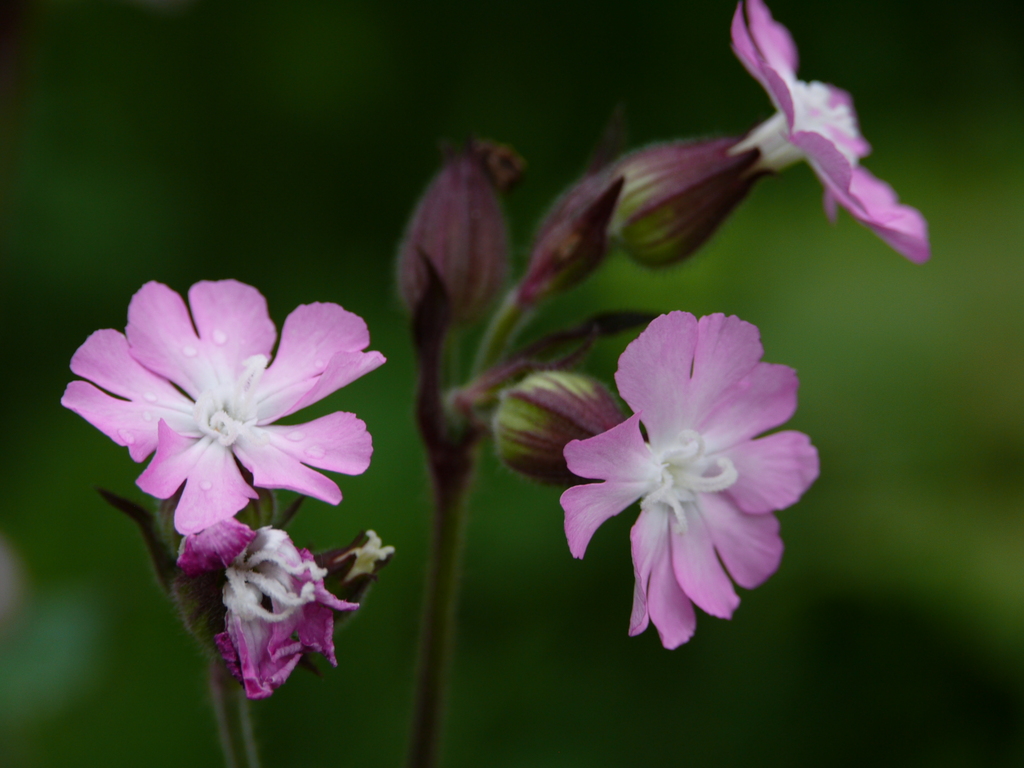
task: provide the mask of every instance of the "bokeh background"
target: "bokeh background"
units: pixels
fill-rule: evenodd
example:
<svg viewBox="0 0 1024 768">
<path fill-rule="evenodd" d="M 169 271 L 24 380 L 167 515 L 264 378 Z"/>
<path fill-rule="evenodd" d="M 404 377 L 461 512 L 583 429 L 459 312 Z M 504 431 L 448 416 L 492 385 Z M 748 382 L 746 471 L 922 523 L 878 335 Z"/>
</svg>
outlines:
<svg viewBox="0 0 1024 768">
<path fill-rule="evenodd" d="M 377 453 L 365 476 L 342 479 L 343 504 L 309 503 L 291 530 L 297 542 L 326 548 L 372 526 L 399 552 L 357 617 L 338 638 L 339 667 L 319 679 L 302 671 L 255 711 L 267 766 L 400 764 L 404 751 L 428 533 L 428 496 L 412 419 L 413 368 L 406 319 L 393 289 L 392 258 L 405 218 L 438 162 L 436 139 L 476 134 L 512 143 L 530 163 L 526 182 L 506 201 L 519 261 L 550 200 L 576 176 L 614 104 L 626 104 L 634 147 L 658 139 L 742 131 L 770 114 L 769 101 L 729 52 L 730 1 L 618 3 L 572 1 L 206 0 L 175 4 L 100 0 L 7 1 L 0 117 L 4 458 L 0 474 L 0 766 L 219 766 L 221 761 L 204 687 L 204 661 L 159 593 L 135 529 L 91 490 L 95 484 L 141 500 L 128 454 L 59 404 L 73 350 L 97 327 L 124 328 L 127 302 L 144 281 L 158 279 L 183 292 L 198 279 L 238 278 L 261 288 L 278 325 L 299 302 L 335 301 L 364 316 L 388 365 L 335 395 L 314 412 L 353 410 L 368 422 Z M 760 326 L 769 361 L 794 365 L 801 376 L 801 407 L 791 425 L 810 434 L 821 452 L 822 477 L 799 504 L 780 514 L 787 552 L 777 576 L 744 599 L 731 623 L 701 616 L 694 640 L 673 653 L 662 649 L 655 633 L 626 637 L 632 588 L 627 513 L 601 528 L 582 563 L 568 556 L 555 489 L 533 487 L 486 458 L 473 502 L 445 756 L 446 766 L 1022 765 L 1024 760 L 1024 9 L 1019 2 L 774 0 L 772 9 L 797 37 L 804 74 L 849 88 L 875 153 L 866 164 L 930 219 L 933 262 L 912 266 L 844 214 L 830 227 L 821 210 L 819 184 L 803 165 L 760 184 L 707 248 L 686 264 L 651 274 L 614 255 L 598 276 L 537 318 L 530 335 L 612 308 L 734 313 Z M 627 336 L 601 343 L 587 368 L 609 377 Z"/>
</svg>

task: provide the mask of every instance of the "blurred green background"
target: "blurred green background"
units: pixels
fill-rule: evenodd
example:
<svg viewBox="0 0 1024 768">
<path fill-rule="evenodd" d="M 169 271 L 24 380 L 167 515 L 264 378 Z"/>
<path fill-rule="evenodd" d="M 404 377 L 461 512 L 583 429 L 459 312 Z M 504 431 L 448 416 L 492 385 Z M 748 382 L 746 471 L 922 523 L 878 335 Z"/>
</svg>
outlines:
<svg viewBox="0 0 1024 768">
<path fill-rule="evenodd" d="M 438 162 L 436 139 L 477 134 L 512 143 L 530 163 L 526 181 L 506 202 L 519 262 L 545 206 L 574 178 L 614 104 L 626 104 L 634 147 L 657 139 L 742 131 L 771 113 L 767 98 L 728 49 L 732 2 L 411 2 L 328 0 L 202 0 L 180 5 L 87 0 L 43 0 L 25 7 L 15 86 L 3 102 L 2 265 L 4 451 L 0 532 L 21 566 L 21 608 L 0 625 L 0 766 L 219 766 L 221 761 L 204 687 L 204 662 L 156 587 L 140 540 L 129 521 L 102 503 L 93 484 L 142 500 L 128 454 L 59 404 L 73 350 L 96 328 L 123 328 L 128 300 L 150 278 L 184 291 L 198 279 L 238 278 L 261 288 L 278 325 L 299 302 L 334 301 L 364 316 L 388 364 L 312 411 L 353 410 L 369 424 L 377 453 L 365 476 L 340 480 L 346 499 L 338 508 L 309 502 L 291 531 L 297 542 L 327 548 L 370 526 L 398 548 L 396 558 L 338 642 L 339 667 L 319 679 L 301 671 L 255 711 L 267 766 L 400 764 L 404 750 L 428 532 L 428 496 L 412 420 L 413 369 L 406 321 L 392 286 L 392 256 L 405 219 Z M 531 335 L 610 308 L 734 313 L 760 326 L 768 360 L 795 366 L 801 377 L 801 407 L 791 426 L 809 433 L 821 452 L 822 477 L 799 504 L 780 514 L 787 552 L 777 576 L 744 599 L 731 623 L 701 616 L 695 639 L 675 652 L 663 651 L 653 630 L 633 640 L 626 635 L 632 588 L 627 512 L 600 529 L 583 562 L 570 558 L 564 539 L 557 490 L 533 487 L 486 458 L 473 502 L 445 756 L 446 766 L 1022 765 L 1024 754 L 1024 11 L 1018 2 L 774 0 L 772 8 L 801 46 L 803 77 L 832 81 L 852 91 L 874 155 L 865 164 L 930 219 L 933 262 L 914 267 L 845 215 L 832 228 L 821 211 L 819 184 L 803 165 L 760 184 L 707 248 L 685 265 L 651 274 L 615 255 L 594 279 L 536 319 Z M 607 378 L 628 337 L 599 345 L 588 369 Z"/>
</svg>

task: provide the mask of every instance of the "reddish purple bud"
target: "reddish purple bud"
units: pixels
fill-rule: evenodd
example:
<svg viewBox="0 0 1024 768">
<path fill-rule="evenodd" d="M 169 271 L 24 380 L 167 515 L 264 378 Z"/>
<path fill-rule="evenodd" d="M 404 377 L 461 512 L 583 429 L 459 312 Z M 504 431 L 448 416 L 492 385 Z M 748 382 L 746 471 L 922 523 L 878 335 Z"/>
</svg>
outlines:
<svg viewBox="0 0 1024 768">
<path fill-rule="evenodd" d="M 589 376 L 566 372 L 545 372 L 532 374 L 515 386 L 502 393 L 493 426 L 495 442 L 499 456 L 508 466 L 532 479 L 545 483 L 571 485 L 579 483 L 580 479 L 569 471 L 563 453 L 564 446 L 572 440 L 582 440 L 602 433 L 622 422 L 625 417 L 617 402 L 604 386 Z"/>
<path fill-rule="evenodd" d="M 623 188 L 623 179 L 619 173 L 599 172 L 586 175 L 567 191 L 556 203 L 541 225 L 535 239 L 527 272 L 517 293 L 517 301 L 520 306 L 530 306 L 554 293 L 564 291 L 578 284 L 599 266 L 608 251 L 608 227 Z"/>
<path fill-rule="evenodd" d="M 759 174 L 750 172 L 759 155 L 754 151 L 730 154 L 738 139 L 723 138 L 703 141 L 676 142 L 654 145 L 634 152 L 622 158 L 615 166 L 614 172 L 625 177 L 625 184 L 611 226 L 612 237 L 638 262 L 649 267 L 660 267 L 676 262 L 695 252 L 714 232 L 722 221 L 746 195 Z"/>
<path fill-rule="evenodd" d="M 471 140 L 461 150 L 445 148 L 445 163 L 416 205 L 398 252 L 398 280 L 400 293 L 407 307 L 414 312 L 427 288 L 427 274 L 422 259 L 428 257 L 441 279 L 449 299 L 455 322 L 471 321 L 482 313 L 502 286 L 507 266 L 507 232 L 495 188 L 509 188 L 517 179 L 522 164 L 511 159 L 517 157 L 510 149 L 487 142 Z"/>
</svg>

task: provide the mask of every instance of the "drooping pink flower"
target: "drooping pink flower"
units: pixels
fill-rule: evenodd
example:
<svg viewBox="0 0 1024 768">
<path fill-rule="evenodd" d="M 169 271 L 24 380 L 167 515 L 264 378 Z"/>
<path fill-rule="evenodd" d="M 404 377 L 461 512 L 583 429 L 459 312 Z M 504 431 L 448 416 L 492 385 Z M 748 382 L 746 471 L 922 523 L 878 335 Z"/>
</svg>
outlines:
<svg viewBox="0 0 1024 768">
<path fill-rule="evenodd" d="M 213 638 L 230 672 L 244 685 L 247 696 L 252 699 L 266 698 L 286 680 L 305 652 L 317 652 L 322 654 L 336 667 L 333 639 L 333 611 L 352 611 L 359 605 L 339 599 L 326 590 L 323 580 L 328 570 L 317 566 L 311 553 L 307 549 L 298 550 L 284 531 L 265 526 L 254 533 L 254 537 L 226 570 L 227 581 L 222 592 L 226 609 L 225 630 Z"/>
<path fill-rule="evenodd" d="M 263 297 L 255 288 L 232 280 L 195 283 L 188 293 L 191 313 L 180 295 L 157 281 L 145 284 L 134 296 L 129 307 L 126 334 L 110 329 L 94 332 L 72 357 L 71 371 L 88 380 L 69 383 L 61 402 L 128 450 L 135 461 L 141 462 L 155 450 L 157 454 L 137 481 L 141 489 L 158 498 L 169 498 L 185 483 L 175 514 L 175 527 L 182 534 L 196 533 L 231 517 L 257 495 L 240 473 L 236 460 L 252 473 L 255 486 L 290 489 L 337 505 L 343 497 L 336 483 L 310 467 L 360 475 L 369 465 L 373 445 L 364 423 L 352 413 L 337 412 L 298 426 L 273 425 L 277 420 L 319 400 L 381 365 L 386 360 L 378 351 L 364 352 L 370 340 L 365 321 L 334 303 L 301 304 L 286 319 L 273 363 L 269 362 L 277 334 Z"/>
<path fill-rule="evenodd" d="M 798 53 L 787 27 L 775 21 L 763 0 L 740 1 L 733 18 L 731 30 L 733 50 L 748 71 L 765 89 L 777 110 L 775 115 L 749 133 L 732 151 L 741 152 L 756 148 L 762 153 L 760 163 L 754 168 L 776 171 L 801 160 L 806 160 L 825 187 L 825 209 L 833 220 L 838 203 L 899 253 L 916 263 L 927 261 L 930 256 L 927 222 L 916 208 L 900 204 L 892 188 L 860 165 L 859 160 L 871 152 L 870 144 L 862 137 L 850 94 L 834 86 L 817 81 L 807 82 L 797 79 Z"/>
<path fill-rule="evenodd" d="M 756 437 L 788 420 L 795 411 L 798 382 L 793 368 L 760 362 L 763 352 L 757 327 L 732 316 L 716 314 L 697 319 L 689 313 L 673 312 L 655 319 L 621 355 L 616 378 L 618 390 L 635 415 L 605 433 L 565 445 L 565 457 L 572 473 L 604 482 L 573 486 L 562 494 L 566 534 L 572 555 L 581 559 L 593 534 L 602 523 L 640 499 L 641 512 L 630 534 L 636 583 L 630 633 L 639 634 L 653 621 L 666 648 L 674 648 L 691 638 L 696 622 L 692 602 L 711 615 L 729 619 L 740 601 L 725 569 L 737 584 L 748 589 L 758 586 L 777 569 L 783 550 L 778 521 L 772 513 L 794 504 L 818 475 L 818 456 L 807 435 L 789 430 Z M 639 426 L 646 427 L 646 442 Z"/>
</svg>

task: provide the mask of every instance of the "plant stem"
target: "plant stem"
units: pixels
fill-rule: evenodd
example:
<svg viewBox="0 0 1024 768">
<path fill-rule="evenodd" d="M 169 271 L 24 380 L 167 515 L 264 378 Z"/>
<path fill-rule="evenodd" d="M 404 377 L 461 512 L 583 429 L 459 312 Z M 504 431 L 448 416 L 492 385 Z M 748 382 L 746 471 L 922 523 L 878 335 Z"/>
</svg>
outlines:
<svg viewBox="0 0 1024 768">
<path fill-rule="evenodd" d="M 475 453 L 471 444 L 466 444 L 432 457 L 435 504 L 432 537 L 431 557 L 423 622 L 421 631 L 416 699 L 408 763 L 409 768 L 433 768 L 437 765 L 448 679 L 454 645 L 461 559 L 467 512 L 465 500 L 475 462 Z"/>
<path fill-rule="evenodd" d="M 210 662 L 209 675 L 210 691 L 227 768 L 259 768 L 260 764 L 251 721 L 248 701 L 242 688 L 230 674 L 220 660 L 214 660 Z"/>
<path fill-rule="evenodd" d="M 472 378 L 488 368 L 500 359 L 514 334 L 519 328 L 526 314 L 523 307 L 517 301 L 518 286 L 515 286 L 508 294 L 492 318 L 486 330 L 474 362 Z"/>
</svg>

